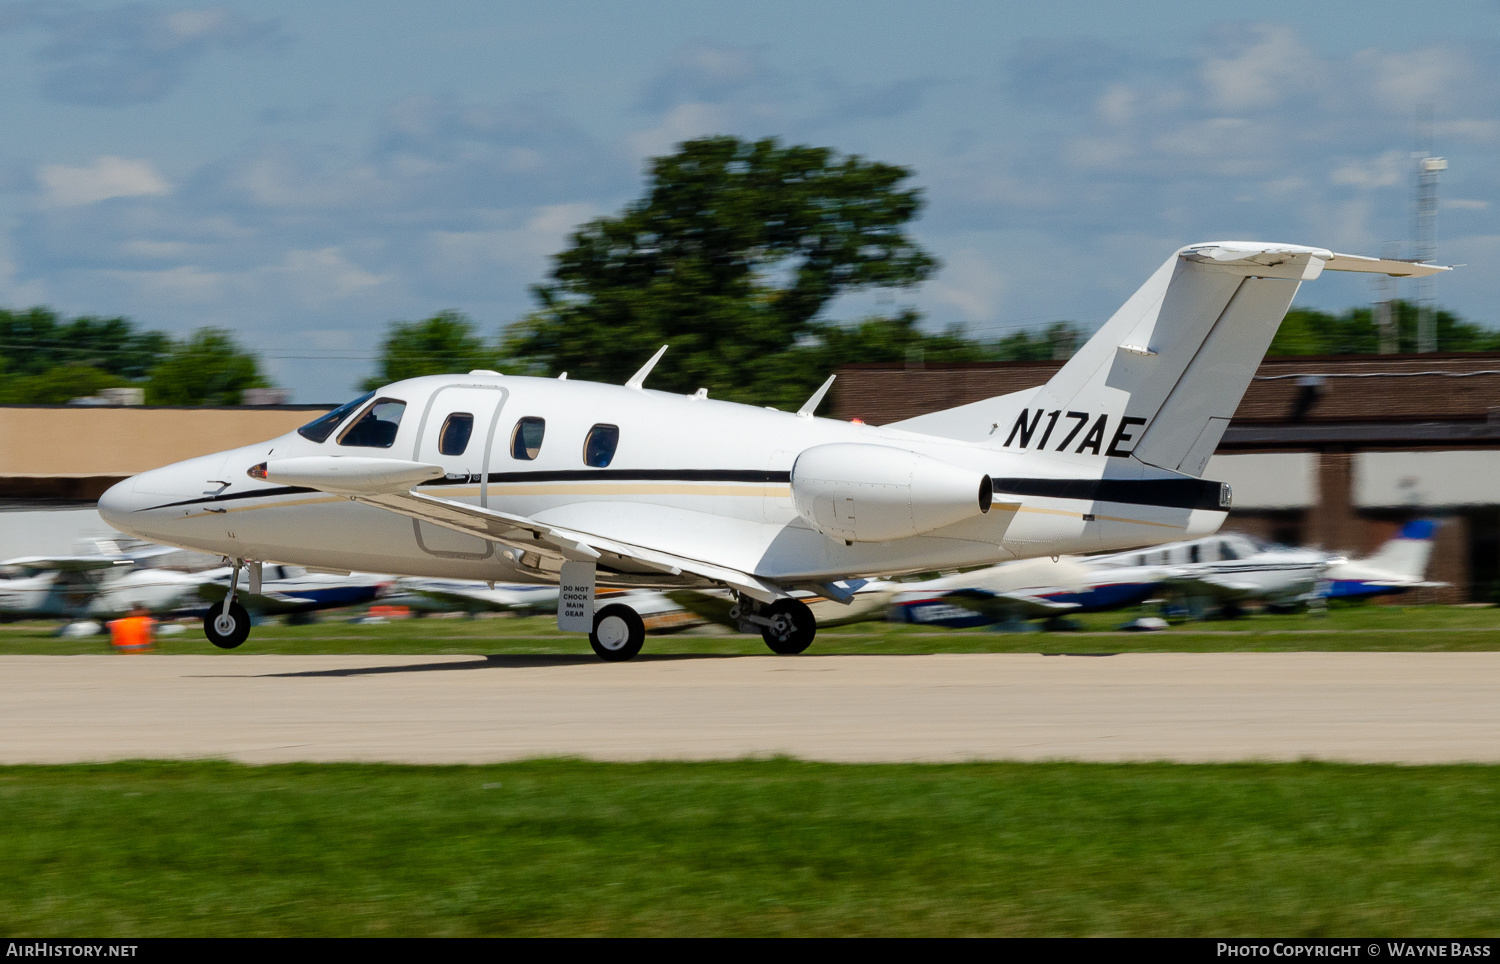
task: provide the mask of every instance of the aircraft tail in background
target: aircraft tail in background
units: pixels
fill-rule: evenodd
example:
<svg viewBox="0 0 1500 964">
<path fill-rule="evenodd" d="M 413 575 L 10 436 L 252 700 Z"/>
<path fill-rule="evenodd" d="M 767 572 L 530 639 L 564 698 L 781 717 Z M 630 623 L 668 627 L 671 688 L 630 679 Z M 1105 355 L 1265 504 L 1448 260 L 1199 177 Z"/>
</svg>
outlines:
<svg viewBox="0 0 1500 964">
<path fill-rule="evenodd" d="M 1352 598 L 1404 592 L 1414 588 L 1447 586 L 1447 583 L 1426 581 L 1426 572 L 1432 551 L 1432 540 L 1437 524 L 1427 520 L 1407 522 L 1396 536 L 1366 558 L 1336 563 L 1325 570 L 1323 594 L 1329 598 Z"/>
<path fill-rule="evenodd" d="M 1063 456 L 1129 457 L 1148 466 L 1200 478 L 1302 282 L 1317 278 L 1325 269 L 1417 276 L 1449 269 L 1435 266 L 1338 254 L 1322 248 L 1252 242 L 1218 242 L 1188 246 L 1174 253 L 1045 385 L 896 423 L 892 428 L 973 441 L 987 440 L 998 448 Z"/>
<path fill-rule="evenodd" d="M 1424 580 L 1432 550 L 1432 540 L 1436 525 L 1430 520 L 1417 520 L 1405 524 L 1396 537 L 1388 541 L 1373 554 L 1361 561 L 1367 567 L 1418 582 Z"/>
</svg>

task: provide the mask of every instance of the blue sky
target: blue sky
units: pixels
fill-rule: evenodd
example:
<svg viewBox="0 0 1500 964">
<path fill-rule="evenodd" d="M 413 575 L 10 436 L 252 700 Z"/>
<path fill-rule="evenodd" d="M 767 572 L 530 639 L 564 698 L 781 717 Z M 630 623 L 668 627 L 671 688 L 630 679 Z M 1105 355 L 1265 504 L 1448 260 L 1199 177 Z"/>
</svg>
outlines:
<svg viewBox="0 0 1500 964">
<path fill-rule="evenodd" d="M 1250 19 L 1224 19 L 1230 5 L 1142 3 L 627 2 L 428 3 L 0 4 L 0 305 L 50 304 L 67 313 L 122 314 L 175 333 L 210 324 L 234 329 L 301 402 L 342 399 L 369 372 L 386 324 L 456 307 L 491 334 L 532 307 L 528 292 L 573 227 L 640 194 L 644 159 L 700 134 L 771 135 L 910 166 L 929 203 L 913 231 L 945 267 L 917 291 L 847 296 L 832 309 L 841 319 L 915 304 L 935 329 L 958 323 L 985 337 L 1065 318 L 1095 328 L 1176 246 L 1220 237 L 1282 240 L 1373 254 L 1412 235 L 1411 169 L 1419 116 L 1430 104 L 1433 151 L 1448 157 L 1438 229 L 1441 260 L 1468 265 L 1434 285 L 1438 301 L 1481 323 L 1500 327 L 1500 196 L 1500 3 L 1336 3 L 1243 7 Z M 1368 280 L 1337 278 L 1305 287 L 1300 303 L 1338 309 L 1373 298 Z"/>
</svg>

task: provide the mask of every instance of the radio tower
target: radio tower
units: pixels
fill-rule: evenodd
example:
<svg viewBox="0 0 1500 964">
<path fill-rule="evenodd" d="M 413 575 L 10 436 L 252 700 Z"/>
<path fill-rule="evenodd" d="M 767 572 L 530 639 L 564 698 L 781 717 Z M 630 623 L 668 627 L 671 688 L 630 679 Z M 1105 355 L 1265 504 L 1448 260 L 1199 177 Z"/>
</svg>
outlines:
<svg viewBox="0 0 1500 964">
<path fill-rule="evenodd" d="M 1424 143 L 1417 154 L 1417 194 L 1415 236 L 1416 240 L 1415 259 L 1420 262 L 1433 262 L 1436 257 L 1436 243 L 1435 236 L 1439 174 L 1449 166 L 1445 158 L 1431 155 L 1431 123 L 1429 114 L 1419 135 Z M 1436 319 L 1431 293 L 1430 276 L 1417 279 L 1418 290 L 1417 305 L 1417 351 L 1425 353 L 1437 351 Z"/>
</svg>

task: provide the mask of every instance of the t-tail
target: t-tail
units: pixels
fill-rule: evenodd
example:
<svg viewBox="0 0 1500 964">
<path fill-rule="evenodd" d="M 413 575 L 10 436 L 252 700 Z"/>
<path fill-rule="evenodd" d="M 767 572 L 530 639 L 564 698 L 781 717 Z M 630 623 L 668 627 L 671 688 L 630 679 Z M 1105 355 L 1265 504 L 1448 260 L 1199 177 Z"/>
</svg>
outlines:
<svg viewBox="0 0 1500 964">
<path fill-rule="evenodd" d="M 945 437 L 984 442 L 999 448 L 1058 456 L 1070 460 L 1094 457 L 1126 458 L 1162 470 L 1200 478 L 1302 282 L 1315 279 L 1326 269 L 1416 277 L 1450 269 L 1431 265 L 1337 254 L 1323 248 L 1252 242 L 1217 242 L 1187 246 L 1173 254 L 1045 385 L 896 423 L 891 427 Z"/>
</svg>

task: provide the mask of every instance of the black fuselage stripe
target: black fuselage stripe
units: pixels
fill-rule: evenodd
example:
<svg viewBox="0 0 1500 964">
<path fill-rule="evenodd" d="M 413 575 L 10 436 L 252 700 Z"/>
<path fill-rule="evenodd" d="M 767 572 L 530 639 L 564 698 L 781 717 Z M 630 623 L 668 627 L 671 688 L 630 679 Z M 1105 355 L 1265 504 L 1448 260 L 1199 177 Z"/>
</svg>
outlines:
<svg viewBox="0 0 1500 964">
<path fill-rule="evenodd" d="M 1065 479 L 997 477 L 992 479 L 995 494 L 1026 495 L 1094 502 L 1110 502 L 1171 508 L 1220 510 L 1220 482 L 1192 479 L 1129 480 L 1111 479 Z M 781 471 L 739 470 L 624 469 L 573 470 L 489 473 L 487 482 L 497 484 L 564 482 L 723 482 L 789 484 L 791 472 Z M 149 508 L 158 509 L 317 492 L 311 487 L 287 486 L 248 490 L 162 504 Z M 422 486 L 473 485 L 479 481 L 477 475 L 433 480 Z"/>
<path fill-rule="evenodd" d="M 489 473 L 487 478 L 490 483 L 507 483 L 615 481 L 712 482 L 770 483 L 789 484 L 791 473 L 787 471 L 650 469 L 602 469 Z M 465 480 L 437 480 L 431 484 L 465 484 Z"/>
<path fill-rule="evenodd" d="M 1171 508 L 1220 510 L 1221 482 L 1195 479 L 1076 479 L 998 478 L 992 479 L 995 494 L 1028 495 L 1093 502 L 1108 502 Z"/>
<path fill-rule="evenodd" d="M 315 492 L 320 491 L 309 487 L 285 486 L 257 489 L 161 504 L 137 511 L 147 511 L 157 509 L 240 500 L 245 499 Z"/>
</svg>

